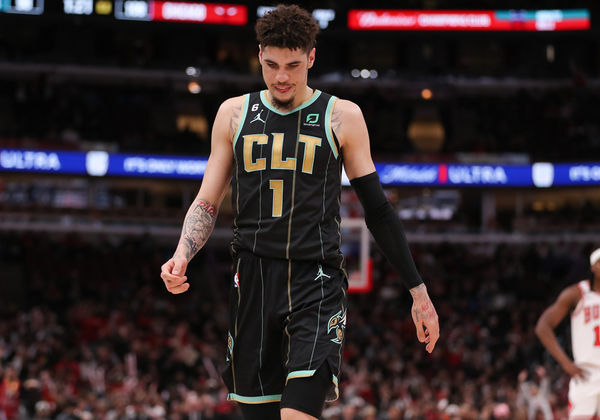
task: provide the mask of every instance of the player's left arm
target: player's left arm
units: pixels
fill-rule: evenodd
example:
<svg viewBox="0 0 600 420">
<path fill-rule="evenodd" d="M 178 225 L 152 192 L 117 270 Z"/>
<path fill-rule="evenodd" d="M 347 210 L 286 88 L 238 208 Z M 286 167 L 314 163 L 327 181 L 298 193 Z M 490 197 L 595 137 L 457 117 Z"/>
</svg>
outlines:
<svg viewBox="0 0 600 420">
<path fill-rule="evenodd" d="M 437 313 L 413 261 L 403 227 L 398 215 L 385 196 L 371 156 L 368 131 L 361 109 L 355 104 L 346 100 L 337 100 L 331 116 L 331 126 L 339 141 L 346 173 L 359 198 L 364 209 L 366 224 L 378 245 L 401 277 L 413 297 L 412 315 L 417 331 L 419 341 L 426 343 L 426 350 L 431 353 L 439 337 L 439 322 Z"/>
</svg>

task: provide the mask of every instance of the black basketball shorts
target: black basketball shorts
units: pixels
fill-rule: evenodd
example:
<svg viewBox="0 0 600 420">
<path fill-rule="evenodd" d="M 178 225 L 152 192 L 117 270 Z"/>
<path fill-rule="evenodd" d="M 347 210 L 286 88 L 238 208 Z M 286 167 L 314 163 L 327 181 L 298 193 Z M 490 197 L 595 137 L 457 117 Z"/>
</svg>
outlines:
<svg viewBox="0 0 600 420">
<path fill-rule="evenodd" d="M 229 390 L 228 399 L 248 404 L 278 402 L 288 381 L 313 375 L 320 366 L 326 363 L 332 375 L 326 401 L 332 401 L 338 398 L 338 380 L 345 336 L 347 301 L 347 281 L 344 271 L 316 262 L 263 258 L 243 251 L 234 257 L 234 272 L 230 297 L 230 329 L 228 335 L 227 363 L 222 377 Z"/>
</svg>

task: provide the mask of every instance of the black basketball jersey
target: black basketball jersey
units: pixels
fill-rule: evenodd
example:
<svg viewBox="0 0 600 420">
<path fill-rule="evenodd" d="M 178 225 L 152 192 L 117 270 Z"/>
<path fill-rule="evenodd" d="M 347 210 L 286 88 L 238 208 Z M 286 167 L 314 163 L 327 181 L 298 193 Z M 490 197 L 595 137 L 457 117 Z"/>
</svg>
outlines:
<svg viewBox="0 0 600 420">
<path fill-rule="evenodd" d="M 235 250 L 246 250 L 260 256 L 285 259 L 323 261 L 343 269 L 343 258 L 340 251 L 341 236 L 340 227 L 340 202 L 342 161 L 339 145 L 331 126 L 331 113 L 337 98 L 316 89 L 311 98 L 290 112 L 281 112 L 269 103 L 264 91 L 244 95 L 241 121 L 233 140 L 235 162 L 232 197 L 234 214 L 234 233 L 233 246 Z"/>
</svg>

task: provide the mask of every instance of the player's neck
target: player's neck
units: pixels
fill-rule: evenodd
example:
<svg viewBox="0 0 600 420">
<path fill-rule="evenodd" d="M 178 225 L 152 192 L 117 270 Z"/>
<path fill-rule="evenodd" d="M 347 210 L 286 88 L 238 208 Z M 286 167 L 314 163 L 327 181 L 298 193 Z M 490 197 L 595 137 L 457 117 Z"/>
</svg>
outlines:
<svg viewBox="0 0 600 420">
<path fill-rule="evenodd" d="M 590 281 L 590 286 L 591 290 L 597 293 L 600 293 L 600 276 L 593 275 L 591 280 Z"/>
</svg>

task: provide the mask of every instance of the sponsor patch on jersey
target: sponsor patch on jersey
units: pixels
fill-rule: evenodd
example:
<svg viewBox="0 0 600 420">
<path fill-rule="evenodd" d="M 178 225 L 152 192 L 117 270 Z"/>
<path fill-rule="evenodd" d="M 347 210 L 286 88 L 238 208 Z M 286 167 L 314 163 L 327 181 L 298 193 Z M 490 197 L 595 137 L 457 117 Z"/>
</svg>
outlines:
<svg viewBox="0 0 600 420">
<path fill-rule="evenodd" d="M 320 114 L 317 113 L 307 114 L 305 121 L 303 123 L 304 126 L 316 127 L 320 127 L 321 125 L 319 122 Z"/>
</svg>

